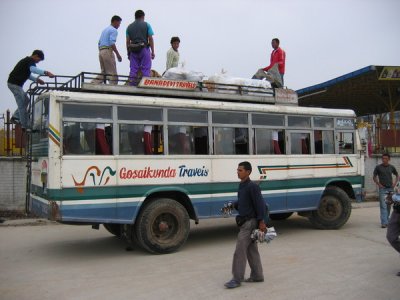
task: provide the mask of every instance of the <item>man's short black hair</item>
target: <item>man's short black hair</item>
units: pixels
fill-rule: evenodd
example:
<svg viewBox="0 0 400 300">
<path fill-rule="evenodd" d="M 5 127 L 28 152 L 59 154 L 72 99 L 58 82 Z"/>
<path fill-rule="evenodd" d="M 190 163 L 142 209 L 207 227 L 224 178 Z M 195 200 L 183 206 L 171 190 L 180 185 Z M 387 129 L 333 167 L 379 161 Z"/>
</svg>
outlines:
<svg viewBox="0 0 400 300">
<path fill-rule="evenodd" d="M 137 10 L 135 13 L 135 19 L 137 19 L 141 18 L 145 16 L 145 14 L 143 10 Z"/>
<path fill-rule="evenodd" d="M 390 154 L 388 153 L 383 153 L 382 156 L 382 158 L 385 156 L 389 158 L 390 160 Z"/>
<path fill-rule="evenodd" d="M 32 56 L 37 55 L 43 62 L 44 58 L 44 54 L 42 50 L 34 50 L 32 54 Z"/>
<path fill-rule="evenodd" d="M 280 40 L 278 38 L 274 38 L 271 40 L 277 42 L 278 46 L 280 44 Z"/>
<path fill-rule="evenodd" d="M 241 166 L 246 170 L 251 172 L 252 171 L 252 167 L 250 163 L 251 162 L 246 161 L 242 161 L 244 162 L 239 163 L 239 166 Z"/>
<path fill-rule="evenodd" d="M 172 37 L 170 42 L 171 44 L 175 42 L 179 42 L 180 44 L 180 40 L 179 37 Z"/>
<path fill-rule="evenodd" d="M 116 21 L 122 21 L 122 18 L 120 16 L 116 15 L 114 15 L 111 19 L 111 23 L 115 22 Z"/>
</svg>

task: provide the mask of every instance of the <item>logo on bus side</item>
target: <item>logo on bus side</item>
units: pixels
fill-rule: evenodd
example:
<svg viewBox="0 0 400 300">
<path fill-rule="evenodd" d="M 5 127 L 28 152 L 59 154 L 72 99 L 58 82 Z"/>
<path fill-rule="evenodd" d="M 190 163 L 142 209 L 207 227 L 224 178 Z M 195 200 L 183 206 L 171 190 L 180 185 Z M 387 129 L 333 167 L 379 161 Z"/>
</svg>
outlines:
<svg viewBox="0 0 400 300">
<path fill-rule="evenodd" d="M 79 193 L 83 193 L 83 188 L 86 184 L 86 180 L 87 180 L 89 175 L 92 179 L 93 183 L 93 185 L 98 185 L 98 186 L 107 184 L 112 176 L 115 176 L 116 172 L 116 171 L 112 170 L 109 166 L 105 167 L 102 171 L 96 166 L 90 166 L 86 171 L 85 175 L 82 181 L 78 182 L 74 177 L 75 176 L 71 175 L 74 182 L 76 188 Z M 104 178 L 104 182 L 103 184 L 103 180 Z"/>
</svg>

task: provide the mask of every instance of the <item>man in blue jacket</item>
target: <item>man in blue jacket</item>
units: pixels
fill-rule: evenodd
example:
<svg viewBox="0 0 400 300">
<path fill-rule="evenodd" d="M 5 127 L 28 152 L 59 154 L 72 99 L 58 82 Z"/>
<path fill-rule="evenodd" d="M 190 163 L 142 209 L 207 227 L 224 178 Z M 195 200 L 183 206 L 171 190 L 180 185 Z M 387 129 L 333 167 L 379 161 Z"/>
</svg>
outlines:
<svg viewBox="0 0 400 300">
<path fill-rule="evenodd" d="M 260 188 L 257 184 L 250 180 L 250 175 L 252 171 L 252 167 L 250 163 L 246 161 L 239 163 L 237 170 L 237 174 L 240 181 L 238 193 L 238 201 L 234 203 L 234 207 L 238 210 L 237 222 L 240 228 L 237 240 L 235 252 L 233 257 L 232 270 L 233 277 L 230 281 L 225 283 L 225 287 L 229 289 L 239 287 L 242 281 L 249 282 L 264 282 L 263 270 L 260 256 L 258 250 L 258 244 L 251 239 L 251 232 L 257 228 L 265 233 L 266 225 L 264 221 L 266 210 L 266 205 L 263 199 Z M 251 269 L 250 277 L 244 280 L 246 261 L 248 261 Z"/>
</svg>

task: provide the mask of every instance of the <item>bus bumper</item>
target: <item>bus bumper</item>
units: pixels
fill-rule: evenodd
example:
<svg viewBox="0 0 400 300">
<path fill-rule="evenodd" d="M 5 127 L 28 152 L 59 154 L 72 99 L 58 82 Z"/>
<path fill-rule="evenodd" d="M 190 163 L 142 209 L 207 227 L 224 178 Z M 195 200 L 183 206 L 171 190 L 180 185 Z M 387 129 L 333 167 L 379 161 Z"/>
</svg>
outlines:
<svg viewBox="0 0 400 300">
<path fill-rule="evenodd" d="M 31 212 L 37 216 L 41 217 L 46 218 L 53 221 L 61 221 L 61 216 L 59 207 L 59 203 L 56 201 L 51 201 L 38 197 L 31 195 Z"/>
</svg>

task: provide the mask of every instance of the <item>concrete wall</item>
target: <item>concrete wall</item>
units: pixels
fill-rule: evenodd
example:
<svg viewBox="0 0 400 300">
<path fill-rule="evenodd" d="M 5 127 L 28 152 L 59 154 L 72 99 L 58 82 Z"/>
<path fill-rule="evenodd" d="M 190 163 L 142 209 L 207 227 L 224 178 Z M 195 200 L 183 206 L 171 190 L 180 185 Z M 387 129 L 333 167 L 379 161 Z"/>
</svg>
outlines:
<svg viewBox="0 0 400 300">
<path fill-rule="evenodd" d="M 11 210 L 25 210 L 25 198 L 26 176 L 26 161 L 20 158 L 15 158 L 0 157 L 0 211 Z M 365 188 L 367 200 L 377 199 L 377 187 L 372 180 L 372 174 L 374 169 L 377 164 L 381 163 L 381 156 L 377 155 L 370 158 L 366 158 L 365 163 Z M 391 156 L 391 164 L 393 164 L 400 174 L 400 156 Z"/>
<path fill-rule="evenodd" d="M 26 178 L 26 160 L 20 158 L 10 157 L 0 157 L 0 211 L 13 210 L 25 210 L 25 200 Z"/>
</svg>

